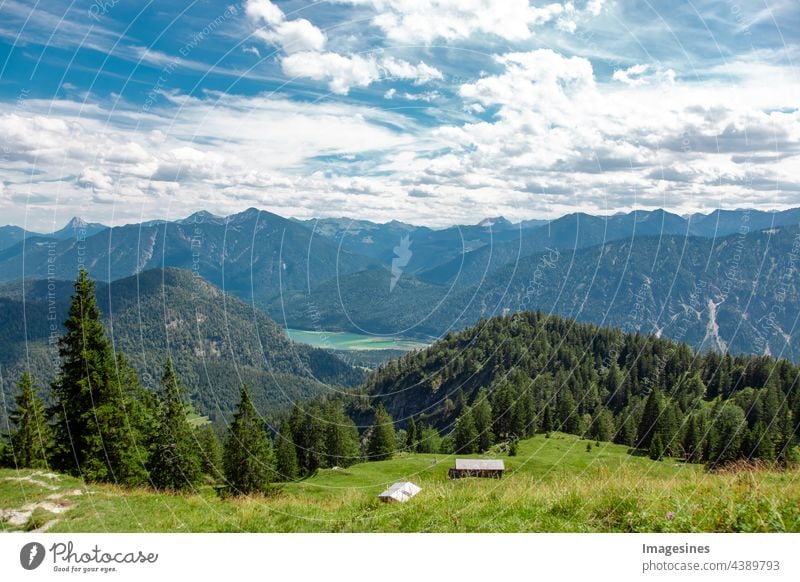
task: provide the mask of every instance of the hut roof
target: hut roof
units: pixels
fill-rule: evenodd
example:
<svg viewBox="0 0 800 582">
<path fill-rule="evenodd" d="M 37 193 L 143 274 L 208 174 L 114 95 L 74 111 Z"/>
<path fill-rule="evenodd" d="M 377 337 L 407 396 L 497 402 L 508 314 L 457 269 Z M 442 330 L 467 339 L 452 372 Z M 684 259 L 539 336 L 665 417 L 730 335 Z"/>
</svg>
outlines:
<svg viewBox="0 0 800 582">
<path fill-rule="evenodd" d="M 504 462 L 500 459 L 456 459 L 455 464 L 456 470 L 473 471 L 504 471 Z"/>
<path fill-rule="evenodd" d="M 406 501 L 420 492 L 421 488 L 413 483 L 405 481 L 406 482 L 397 482 L 379 495 L 380 498 L 391 498 L 402 502 Z"/>
</svg>

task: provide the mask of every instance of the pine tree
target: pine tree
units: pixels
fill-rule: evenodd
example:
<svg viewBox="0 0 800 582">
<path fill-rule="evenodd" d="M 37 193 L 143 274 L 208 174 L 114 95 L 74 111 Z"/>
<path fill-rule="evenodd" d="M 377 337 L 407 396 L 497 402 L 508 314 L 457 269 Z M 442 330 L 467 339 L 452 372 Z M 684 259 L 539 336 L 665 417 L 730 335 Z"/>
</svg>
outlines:
<svg viewBox="0 0 800 582">
<path fill-rule="evenodd" d="M 541 427 L 541 431 L 545 433 L 551 433 L 554 429 L 554 424 L 551 409 L 549 405 L 546 405 L 543 412 L 542 419 Z"/>
<path fill-rule="evenodd" d="M 275 448 L 276 452 L 277 474 L 280 479 L 284 481 L 292 481 L 296 479 L 299 473 L 298 460 L 289 422 L 285 419 L 281 422 L 279 431 L 275 438 L 276 442 Z"/>
<path fill-rule="evenodd" d="M 746 425 L 744 411 L 738 406 L 730 402 L 722 402 L 713 412 L 713 420 L 709 437 L 709 451 L 708 456 L 710 468 L 720 466 L 739 458 L 741 446 L 745 435 Z"/>
<path fill-rule="evenodd" d="M 417 450 L 421 453 L 429 453 L 427 454 L 438 453 L 441 451 L 441 438 L 437 430 L 432 427 L 420 424 L 419 431 L 420 436 Z"/>
<path fill-rule="evenodd" d="M 651 438 L 649 449 L 649 457 L 653 460 L 661 460 L 664 455 L 665 449 L 661 434 L 659 433 L 654 433 Z"/>
<path fill-rule="evenodd" d="M 223 478 L 223 449 L 218 434 L 212 425 L 208 424 L 201 427 L 196 430 L 196 437 L 200 450 L 201 472 L 216 480 Z"/>
<path fill-rule="evenodd" d="M 138 485 L 147 482 L 147 444 L 151 436 L 148 432 L 152 427 L 152 398 L 142 389 L 138 377 L 122 354 L 115 355 L 102 327 L 92 281 L 82 268 L 74 285 L 75 290 L 65 324 L 66 334 L 59 340 L 60 372 L 52 387 L 55 404 L 51 412 L 55 421 L 53 464 L 55 468 L 96 481 L 110 481 L 130 485 Z"/>
<path fill-rule="evenodd" d="M 354 422 L 345 414 L 341 401 L 328 402 L 325 408 L 324 445 L 324 454 L 327 467 L 347 467 L 358 461 L 360 456 L 360 450 L 358 430 Z"/>
<path fill-rule="evenodd" d="M 639 440 L 638 447 L 644 449 L 649 449 L 650 443 L 657 428 L 663 409 L 660 393 L 657 389 L 653 389 L 648 396 L 640 422 L 638 432 L 637 430 Z"/>
<path fill-rule="evenodd" d="M 472 409 L 472 415 L 478 439 L 477 448 L 479 452 L 485 452 L 491 447 L 494 441 L 494 435 L 492 431 L 492 408 L 489 402 L 485 390 L 481 390 L 478 394 Z"/>
<path fill-rule="evenodd" d="M 248 494 L 260 492 L 268 492 L 274 476 L 274 461 L 271 443 L 263 429 L 263 423 L 256 410 L 247 386 L 243 385 L 240 396 L 240 402 L 234 417 L 225 447 L 224 460 L 225 477 L 229 488 L 234 494 Z"/>
<path fill-rule="evenodd" d="M 454 438 L 455 453 L 463 454 L 471 454 L 476 452 L 478 441 L 478 434 L 472 412 L 471 408 L 466 408 L 458 418 L 455 423 L 453 439 Z"/>
<path fill-rule="evenodd" d="M 150 478 L 154 488 L 175 491 L 195 488 L 201 478 L 201 463 L 197 443 L 187 417 L 190 410 L 186 402 L 186 391 L 176 375 L 171 359 L 167 359 L 162 380 L 164 395 L 157 414 L 157 426 L 150 461 Z"/>
<path fill-rule="evenodd" d="M 687 461 L 695 463 L 700 462 L 703 456 L 702 435 L 698 420 L 696 415 L 692 415 L 688 422 L 686 431 L 683 442 L 684 455 Z"/>
<path fill-rule="evenodd" d="M 391 458 L 395 450 L 396 442 L 396 436 L 392 418 L 385 409 L 382 404 L 379 404 L 375 417 L 375 423 L 371 429 L 370 437 L 367 449 L 368 460 L 373 461 L 383 460 Z"/>
<path fill-rule="evenodd" d="M 615 432 L 614 427 L 613 416 L 609 410 L 604 407 L 600 407 L 593 418 L 591 436 L 598 441 L 610 441 L 613 437 Z"/>
<path fill-rule="evenodd" d="M 417 433 L 417 427 L 413 417 L 412 416 L 409 420 L 407 427 L 407 436 L 406 449 L 410 452 L 416 452 L 419 439 Z"/>
<path fill-rule="evenodd" d="M 775 445 L 764 421 L 759 420 L 747 434 L 746 443 L 743 445 L 744 451 L 750 459 L 757 459 L 767 463 L 771 463 L 775 461 L 776 457 Z"/>
<path fill-rule="evenodd" d="M 9 415 L 9 419 L 14 427 L 9 436 L 8 465 L 18 468 L 44 468 L 48 466 L 48 453 L 52 444 L 52 428 L 47 424 L 44 403 L 35 390 L 30 376 L 26 371 L 22 376 L 18 384 L 19 392 L 15 398 L 15 408 Z"/>
</svg>

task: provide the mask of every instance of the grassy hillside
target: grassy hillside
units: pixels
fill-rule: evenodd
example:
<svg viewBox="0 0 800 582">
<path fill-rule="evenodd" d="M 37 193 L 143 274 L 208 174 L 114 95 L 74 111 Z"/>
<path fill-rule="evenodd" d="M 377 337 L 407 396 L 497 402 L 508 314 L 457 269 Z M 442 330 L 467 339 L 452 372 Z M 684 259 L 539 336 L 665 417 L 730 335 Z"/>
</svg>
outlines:
<svg viewBox="0 0 800 582">
<path fill-rule="evenodd" d="M 743 471 L 709 475 L 699 466 L 668 460 L 657 462 L 629 455 L 625 447 L 605 443 L 586 451 L 587 441 L 555 432 L 549 440 L 542 435 L 521 442 L 518 457 L 504 457 L 509 472 L 502 480 L 448 480 L 446 474 L 454 458 L 440 455 L 403 455 L 388 461 L 359 464 L 343 470 L 325 470 L 302 482 L 284 485 L 278 494 L 269 498 L 219 499 L 210 486 L 188 497 L 96 485 L 86 486 L 76 479 L 34 471 L 0 471 L 0 530 L 44 529 L 55 532 L 221 531 L 276 532 L 322 531 L 371 532 L 519 532 L 523 531 L 574 532 L 625 532 L 800 531 L 800 472 Z M 422 487 L 422 492 L 406 504 L 383 505 L 375 497 L 384 487 L 399 479 L 411 479 Z"/>
</svg>

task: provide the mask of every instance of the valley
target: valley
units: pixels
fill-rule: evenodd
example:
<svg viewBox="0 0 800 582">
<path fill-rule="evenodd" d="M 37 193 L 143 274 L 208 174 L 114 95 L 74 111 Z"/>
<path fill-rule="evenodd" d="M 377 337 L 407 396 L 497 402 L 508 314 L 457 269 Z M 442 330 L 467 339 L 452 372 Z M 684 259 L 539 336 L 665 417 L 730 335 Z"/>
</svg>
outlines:
<svg viewBox="0 0 800 582">
<path fill-rule="evenodd" d="M 286 329 L 287 336 L 293 341 L 322 349 L 356 351 L 395 350 L 403 352 L 426 347 L 430 344 L 411 338 L 384 336 L 377 336 L 347 332 L 331 331 L 311 331 L 295 329 Z"/>
</svg>

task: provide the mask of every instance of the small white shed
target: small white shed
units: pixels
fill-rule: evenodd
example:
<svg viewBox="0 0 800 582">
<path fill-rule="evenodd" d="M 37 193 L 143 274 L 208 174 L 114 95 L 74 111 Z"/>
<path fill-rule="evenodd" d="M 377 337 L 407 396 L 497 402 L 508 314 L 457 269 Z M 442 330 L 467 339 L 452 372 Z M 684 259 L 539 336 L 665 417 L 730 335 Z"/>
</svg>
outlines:
<svg viewBox="0 0 800 582">
<path fill-rule="evenodd" d="M 399 502 L 403 503 L 418 494 L 421 490 L 421 488 L 413 483 L 405 481 L 406 482 L 398 482 L 394 484 L 389 488 L 378 496 L 383 502 Z"/>
</svg>

